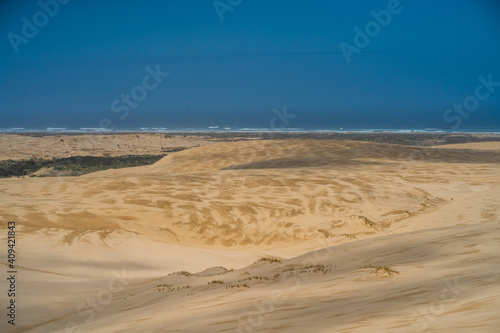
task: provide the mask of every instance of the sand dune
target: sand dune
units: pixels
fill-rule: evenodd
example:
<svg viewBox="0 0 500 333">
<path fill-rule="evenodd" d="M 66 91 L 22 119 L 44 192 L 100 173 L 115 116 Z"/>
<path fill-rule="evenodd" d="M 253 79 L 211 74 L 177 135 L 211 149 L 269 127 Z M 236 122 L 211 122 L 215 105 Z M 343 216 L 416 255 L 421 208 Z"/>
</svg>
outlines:
<svg viewBox="0 0 500 333">
<path fill-rule="evenodd" d="M 76 156 L 109 156 L 132 155 L 141 155 L 145 154 L 154 155 L 160 155 L 171 149 L 204 145 L 213 143 L 212 139 L 201 136 L 185 136 L 181 137 L 164 134 L 125 134 L 115 135 L 111 133 L 108 135 L 104 134 L 70 135 L 52 135 L 40 136 L 36 135 L 0 134 L 0 155 L 2 159 L 14 159 L 12 160 L 35 158 L 49 159 L 54 157 L 58 158 Z"/>
<path fill-rule="evenodd" d="M 453 144 L 449 145 L 445 145 L 437 146 L 440 148 L 459 149 L 480 150 L 485 150 L 498 151 L 500 148 L 500 142 L 494 142 L 496 141 L 492 142 L 487 142 L 467 143 Z"/>
<path fill-rule="evenodd" d="M 261 332 L 472 331 L 494 332 L 499 325 L 499 281 L 500 149 L 490 144 L 484 151 L 475 144 L 471 146 L 423 148 L 366 142 L 323 140 L 261 140 L 211 144 L 174 153 L 150 166 L 102 171 L 78 177 L 44 178 L 13 178 L 0 180 L 0 214 L 3 220 L 17 220 L 19 236 L 19 270 L 24 280 L 20 287 L 19 325 L 12 332 L 82 331 L 99 332 L 137 331 L 190 332 Z M 282 262 L 256 261 L 261 257 L 276 258 Z"/>
</svg>

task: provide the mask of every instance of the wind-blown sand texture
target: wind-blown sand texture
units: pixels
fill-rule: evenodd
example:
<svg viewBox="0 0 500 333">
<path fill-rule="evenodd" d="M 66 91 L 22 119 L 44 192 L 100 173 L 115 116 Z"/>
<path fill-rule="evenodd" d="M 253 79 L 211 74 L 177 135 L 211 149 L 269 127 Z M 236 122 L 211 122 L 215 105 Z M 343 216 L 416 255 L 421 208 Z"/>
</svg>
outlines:
<svg viewBox="0 0 500 333">
<path fill-rule="evenodd" d="M 54 157 L 59 158 L 75 156 L 112 156 L 146 154 L 153 155 L 159 155 L 171 149 L 198 146 L 212 143 L 214 140 L 204 137 L 182 136 L 173 136 L 166 134 L 153 133 L 149 134 L 140 133 L 128 134 L 121 134 L 117 135 L 111 133 L 107 134 L 75 134 L 71 135 L 65 134 L 30 134 L 0 134 L 0 158 L 3 160 L 9 159 L 16 160 L 20 159 L 39 158 L 45 159 Z"/>
<path fill-rule="evenodd" d="M 498 332 L 500 316 L 500 145 L 490 142 L 485 149 L 480 143 L 425 148 L 368 142 L 324 140 L 261 140 L 210 144 L 170 154 L 153 165 L 99 172 L 77 177 L 0 179 L 1 241 L 5 245 L 7 220 L 16 220 L 18 235 L 19 305 L 17 326 L 8 328 L 4 319 L 0 323 L 3 332 L 258 332 Z"/>
</svg>

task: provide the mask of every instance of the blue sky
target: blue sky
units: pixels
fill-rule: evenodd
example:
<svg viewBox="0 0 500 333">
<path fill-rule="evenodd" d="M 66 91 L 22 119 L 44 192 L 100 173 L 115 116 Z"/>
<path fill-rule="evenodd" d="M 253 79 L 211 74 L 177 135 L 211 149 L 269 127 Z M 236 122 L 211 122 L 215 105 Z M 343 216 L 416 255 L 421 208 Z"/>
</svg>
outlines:
<svg viewBox="0 0 500 333">
<path fill-rule="evenodd" d="M 294 115 L 287 127 L 325 128 L 352 127 L 362 128 L 419 127 L 500 128 L 500 87 L 482 91 L 483 98 L 474 106 L 474 95 L 480 82 L 478 76 L 500 83 L 500 6 L 494 0 L 441 0 L 363 1 L 221 0 L 216 2 L 219 14 L 212 1 L 121 1 L 41 0 L 48 9 L 45 13 L 38 1 L 3 1 L 0 6 L 0 128 L 21 127 L 98 127 L 103 124 L 119 129 L 142 127 L 202 127 L 217 125 L 268 127 L 275 107 Z M 373 29 L 364 44 L 356 44 L 355 26 L 367 35 L 366 24 Z M 468 98 L 475 111 L 459 113 L 452 108 L 453 104 L 462 104 Z M 147 68 L 170 73 L 156 82 Z M 347 57 L 339 46 L 343 43 L 359 49 Z M 26 20 L 31 24 L 38 21 L 37 34 L 24 27 Z M 386 27 L 376 22 L 372 10 L 386 19 Z M 390 23 L 383 13 L 390 13 Z M 122 99 L 128 95 L 130 105 Z"/>
</svg>

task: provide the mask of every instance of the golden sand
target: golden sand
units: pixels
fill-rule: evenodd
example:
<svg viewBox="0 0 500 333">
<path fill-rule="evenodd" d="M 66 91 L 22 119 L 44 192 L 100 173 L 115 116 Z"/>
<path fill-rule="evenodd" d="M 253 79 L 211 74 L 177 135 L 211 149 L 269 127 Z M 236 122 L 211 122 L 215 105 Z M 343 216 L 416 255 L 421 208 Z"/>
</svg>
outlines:
<svg viewBox="0 0 500 333">
<path fill-rule="evenodd" d="M 18 323 L 13 332 L 166 332 L 496 332 L 500 324 L 500 215 L 500 145 L 493 143 L 423 148 L 367 142 L 323 140 L 265 140 L 206 144 L 171 154 L 151 166 L 103 171 L 77 177 L 0 179 L 0 214 L 2 221 L 17 221 L 19 288 Z M 156 141 L 150 143 L 149 152 L 159 151 Z M 7 231 L 3 227 L 0 237 L 4 245 Z M 2 159 L 16 156 L 12 151 Z"/>
</svg>

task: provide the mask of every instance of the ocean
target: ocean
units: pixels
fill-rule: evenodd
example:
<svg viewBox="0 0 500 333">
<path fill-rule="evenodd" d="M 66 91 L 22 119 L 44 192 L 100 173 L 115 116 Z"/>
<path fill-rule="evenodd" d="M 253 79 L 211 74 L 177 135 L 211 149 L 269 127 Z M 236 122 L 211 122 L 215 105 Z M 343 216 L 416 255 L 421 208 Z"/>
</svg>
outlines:
<svg viewBox="0 0 500 333">
<path fill-rule="evenodd" d="M 154 127 L 145 127 L 121 129 L 93 128 L 86 127 L 76 128 L 55 127 L 41 128 L 0 128 L 0 133 L 128 133 L 126 132 L 135 133 L 139 132 L 150 133 L 200 132 L 231 132 L 238 133 L 242 132 L 255 133 L 270 133 L 274 132 L 287 133 L 319 133 L 323 132 L 342 133 L 477 133 L 500 134 L 500 129 L 459 129 L 455 130 L 451 129 L 420 128 L 406 129 L 384 128 L 363 129 L 357 128 L 332 128 L 318 129 L 296 128 L 282 128 L 278 129 L 264 128 L 241 127 L 219 126 L 213 126 L 194 128 L 176 128 Z"/>
</svg>

